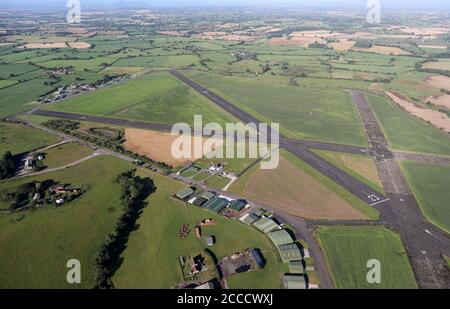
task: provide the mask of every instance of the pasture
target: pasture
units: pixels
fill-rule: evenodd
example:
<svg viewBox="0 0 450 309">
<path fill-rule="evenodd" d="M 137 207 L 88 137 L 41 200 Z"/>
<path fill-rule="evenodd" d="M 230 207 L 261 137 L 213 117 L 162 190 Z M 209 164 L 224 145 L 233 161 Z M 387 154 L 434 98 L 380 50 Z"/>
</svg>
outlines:
<svg viewBox="0 0 450 309">
<path fill-rule="evenodd" d="M 295 87 L 234 77 L 226 77 L 214 74 L 198 73 L 186 73 L 213 92 L 229 100 L 234 104 L 262 121 L 280 123 L 281 131 L 290 137 L 330 141 L 346 144 L 361 145 L 366 145 L 363 129 L 357 115 L 348 92 L 344 90 L 312 87 Z"/>
<path fill-rule="evenodd" d="M 54 144 L 58 142 L 58 138 L 38 129 L 33 128 L 18 124 L 0 121 L 0 155 L 3 155 L 6 151 L 10 151 L 14 155 L 37 149 Z"/>
<path fill-rule="evenodd" d="M 186 238 L 181 239 L 177 237 L 177 230 L 184 224 L 189 224 L 192 229 L 202 220 L 208 218 L 214 219 L 218 224 L 201 229 L 204 235 L 215 235 L 218 241 L 211 249 L 219 259 L 240 250 L 247 248 L 258 248 L 262 250 L 267 261 L 267 265 L 263 270 L 251 272 L 242 281 L 238 276 L 230 284 L 230 288 L 280 288 L 280 276 L 276 250 L 267 238 L 251 227 L 193 206 L 186 207 L 183 203 L 172 198 L 171 195 L 183 188 L 182 184 L 147 171 L 140 171 L 141 175 L 150 177 L 154 180 L 158 190 L 147 199 L 148 204 L 137 223 L 139 228 L 131 234 L 127 247 L 123 254 L 123 263 L 112 279 L 114 284 L 118 288 L 172 288 L 182 281 L 182 275 L 178 260 L 180 256 L 204 251 L 206 247 L 204 239 L 199 239 L 192 233 Z"/>
<path fill-rule="evenodd" d="M 417 288 L 417 284 L 411 267 L 409 263 L 407 254 L 399 235 L 385 228 L 379 227 L 319 227 L 316 232 L 316 236 L 324 253 L 335 284 L 337 288 L 346 289 L 378 289 L 399 288 L 404 289 Z M 366 276 L 368 271 L 367 262 L 372 259 L 376 259 L 380 261 L 381 265 L 381 283 L 377 284 L 371 284 L 367 282 Z"/>
<path fill-rule="evenodd" d="M 80 145 L 76 143 L 68 143 L 61 145 L 44 151 L 45 155 L 44 164 L 47 168 L 52 168 L 61 167 L 86 157 L 92 154 L 93 152 L 91 149 Z"/>
<path fill-rule="evenodd" d="M 92 93 L 62 101 L 50 108 L 58 111 L 115 117 L 140 120 L 158 123 L 173 124 L 180 122 L 192 124 L 196 114 L 202 115 L 204 123 L 211 122 L 225 123 L 234 121 L 233 117 L 180 82 L 167 73 L 162 72 L 144 75 L 131 81 L 110 87 L 100 89 Z"/>
<path fill-rule="evenodd" d="M 401 164 L 402 169 L 413 192 L 425 216 L 430 221 L 445 231 L 450 232 L 450 208 L 448 208 L 450 196 L 449 188 L 450 180 L 450 166 L 446 165 L 435 165 L 404 161 Z"/>
<path fill-rule="evenodd" d="M 63 184 L 70 184 L 74 186 L 82 186 L 88 191 L 78 199 L 58 208 L 47 206 L 37 210 L 14 214 L 0 213 L 0 242 L 2 246 L 0 253 L 0 288 L 93 288 L 95 284 L 95 259 L 101 246 L 106 240 L 107 235 L 113 230 L 121 213 L 120 192 L 120 186 L 112 182 L 114 178 L 120 173 L 133 167 L 130 164 L 112 157 L 98 157 L 66 170 L 30 178 L 5 182 L 0 182 L 0 189 L 11 188 L 32 181 L 52 181 Z M 76 286 L 70 285 L 66 282 L 67 261 L 74 258 L 78 259 L 81 263 L 82 271 L 82 283 Z M 1 204 L 2 208 L 8 205 Z"/>
</svg>

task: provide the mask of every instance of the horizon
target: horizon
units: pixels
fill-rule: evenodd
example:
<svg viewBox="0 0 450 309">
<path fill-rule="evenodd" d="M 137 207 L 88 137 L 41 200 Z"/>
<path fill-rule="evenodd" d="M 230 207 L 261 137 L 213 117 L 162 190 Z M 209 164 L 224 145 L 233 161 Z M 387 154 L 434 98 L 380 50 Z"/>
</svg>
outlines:
<svg viewBox="0 0 450 309">
<path fill-rule="evenodd" d="M 229 0 L 225 2 L 218 0 L 174 0 L 160 1 L 138 0 L 91 0 L 88 2 L 85 0 L 79 0 L 84 9 L 107 9 L 128 8 L 141 9 L 149 8 L 168 9 L 181 8 L 179 9 L 224 8 L 257 7 L 266 8 L 309 8 L 351 10 L 357 10 L 366 9 L 367 0 L 319 0 L 315 1 L 311 0 Z M 421 0 L 412 1 L 402 0 L 393 1 L 380 0 L 382 7 L 387 10 L 399 10 L 403 9 L 410 10 L 450 10 L 450 2 L 446 2 L 434 0 L 425 1 Z M 0 8 L 7 9 L 35 10 L 44 9 L 66 9 L 67 0 L 6 0 L 0 4 Z"/>
</svg>

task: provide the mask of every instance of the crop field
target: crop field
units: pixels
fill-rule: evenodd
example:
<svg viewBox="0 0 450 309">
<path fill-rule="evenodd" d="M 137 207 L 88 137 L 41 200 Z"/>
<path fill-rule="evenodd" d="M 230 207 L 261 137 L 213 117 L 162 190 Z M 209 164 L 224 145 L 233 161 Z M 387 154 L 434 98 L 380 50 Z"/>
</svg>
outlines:
<svg viewBox="0 0 450 309">
<path fill-rule="evenodd" d="M 450 233 L 450 210 L 448 202 L 450 198 L 449 186 L 450 182 L 450 166 L 446 165 L 434 165 L 405 161 L 401 163 L 402 168 L 413 191 L 418 201 L 425 216 L 433 223 L 442 229 Z"/>
<path fill-rule="evenodd" d="M 54 144 L 58 141 L 57 137 L 44 132 L 40 130 L 16 124 L 5 122 L 0 121 L 0 155 L 3 155 L 6 151 L 10 151 L 14 155 L 24 153 L 24 152 L 37 149 Z"/>
<path fill-rule="evenodd" d="M 378 216 L 377 212 L 337 185 L 311 168 L 291 154 L 285 151 L 281 151 L 280 164 L 278 168 L 274 170 L 261 170 L 258 165 L 252 168 L 248 171 L 231 186 L 230 191 L 235 193 L 239 193 L 249 198 L 298 216 L 317 219 L 360 219 L 364 220 Z M 291 179 L 296 179 L 295 186 Z"/>
<path fill-rule="evenodd" d="M 248 273 L 241 281 L 238 274 L 230 287 L 235 288 L 280 288 L 280 274 L 278 270 L 277 252 L 268 239 L 251 227 L 192 206 L 187 207 L 182 203 L 172 198 L 172 194 L 182 189 L 183 185 L 171 180 L 146 171 L 142 171 L 143 175 L 151 177 L 155 182 L 158 190 L 147 199 L 148 205 L 137 222 L 140 228 L 131 234 L 127 247 L 123 254 L 123 264 L 113 277 L 114 285 L 118 288 L 172 288 L 182 281 L 182 275 L 178 260 L 180 256 L 204 251 L 206 247 L 204 239 L 197 239 L 193 232 L 186 238 L 181 239 L 177 237 L 177 231 L 184 224 L 189 224 L 192 230 L 202 219 L 213 218 L 218 224 L 201 229 L 204 235 L 215 235 L 218 241 L 211 249 L 219 259 L 223 257 L 246 248 L 260 248 L 268 262 L 264 270 Z"/>
<path fill-rule="evenodd" d="M 312 139 L 337 142 L 347 144 L 366 145 L 363 129 L 351 101 L 350 94 L 346 91 L 334 89 L 322 89 L 305 87 L 293 87 L 255 81 L 248 79 L 224 77 L 217 75 L 199 73 L 201 74 L 189 73 L 191 77 L 212 91 L 230 100 L 239 107 L 255 116 L 262 121 L 278 122 L 283 131 L 292 137 Z"/>
<path fill-rule="evenodd" d="M 365 183 L 373 188 L 379 192 L 384 194 L 384 190 L 380 179 L 378 173 L 374 160 L 369 156 L 365 155 L 361 155 L 347 154 L 335 152 L 320 150 L 314 150 L 314 152 L 329 162 L 350 174 L 359 180 Z"/>
<path fill-rule="evenodd" d="M 63 166 L 69 164 L 78 160 L 86 157 L 92 154 L 93 152 L 92 150 L 84 146 L 74 143 L 67 143 L 44 151 L 45 155 L 44 164 L 47 168 L 54 168 Z"/>
<path fill-rule="evenodd" d="M 398 235 L 384 228 L 378 227 L 321 227 L 316 231 L 316 235 L 324 252 L 336 286 L 337 288 L 352 289 L 358 288 L 367 289 L 377 289 L 398 288 L 402 289 L 411 288 L 417 288 L 414 275 L 408 260 L 407 254 Z M 381 265 L 381 284 L 369 284 L 365 278 L 369 269 L 365 266 L 370 259 L 376 259 L 380 261 Z"/>
<path fill-rule="evenodd" d="M 46 79 L 34 79 L 29 81 L 28 81 L 11 86 L 0 90 L 0 117 L 10 116 L 11 115 L 22 112 L 33 107 L 31 103 L 39 98 L 39 96 L 44 94 L 55 88 L 45 85 Z"/>
<path fill-rule="evenodd" d="M 380 96 L 369 94 L 367 98 L 374 111 L 377 118 L 390 144 L 394 149 L 417 152 L 450 155 L 450 137 L 426 123 L 421 121 L 405 112 L 388 99 Z"/>
<path fill-rule="evenodd" d="M 102 89 L 82 96 L 69 99 L 50 107 L 58 111 L 107 116 L 140 120 L 159 123 L 172 124 L 179 122 L 185 122 L 192 125 L 195 114 L 202 115 L 204 123 L 211 122 L 216 122 L 221 123 L 232 122 L 233 117 L 208 101 L 171 76 L 167 73 L 154 73 L 143 76 L 122 84 Z"/>
<path fill-rule="evenodd" d="M 0 189 L 17 187 L 17 185 L 35 180 L 40 181 L 52 180 L 58 183 L 82 186 L 88 191 L 79 198 L 57 209 L 49 206 L 30 212 L 25 212 L 14 214 L 0 213 L 0 228 L 2 232 L 0 236 L 2 247 L 0 254 L 0 288 L 75 288 L 66 282 L 66 264 L 69 259 L 77 258 L 81 262 L 83 274 L 82 282 L 77 288 L 93 288 L 95 284 L 95 258 L 102 244 L 106 241 L 106 237 L 114 228 L 121 212 L 120 195 L 120 186 L 112 182 L 113 178 L 124 171 L 129 169 L 133 166 L 121 160 L 110 157 L 99 157 L 66 170 L 36 177 L 6 182 L 0 182 Z M 0 204 L 2 209 L 8 205 Z M 89 237 L 80 237 L 80 235 L 89 235 Z M 24 252 L 33 252 L 25 255 Z"/>
</svg>

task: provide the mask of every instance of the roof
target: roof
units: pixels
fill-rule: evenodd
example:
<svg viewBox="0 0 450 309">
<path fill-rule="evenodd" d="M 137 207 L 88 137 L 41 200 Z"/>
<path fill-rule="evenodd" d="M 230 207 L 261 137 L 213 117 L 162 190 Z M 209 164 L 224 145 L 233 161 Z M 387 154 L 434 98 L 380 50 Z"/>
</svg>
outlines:
<svg viewBox="0 0 450 309">
<path fill-rule="evenodd" d="M 216 197 L 217 194 L 213 192 L 205 191 L 207 192 L 204 192 L 199 196 L 205 199 L 209 200 L 215 197 Z"/>
<path fill-rule="evenodd" d="M 188 197 L 193 193 L 194 193 L 194 190 L 191 188 L 187 188 L 177 193 L 176 194 L 177 197 L 181 199 L 184 199 Z"/>
<path fill-rule="evenodd" d="M 285 275 L 282 280 L 283 282 L 283 287 L 286 289 L 307 289 L 307 286 L 306 281 L 304 276 L 295 276 Z"/>
<path fill-rule="evenodd" d="M 287 231 L 283 229 L 284 230 L 280 230 L 272 232 L 269 233 L 268 236 L 276 246 L 287 244 L 290 244 L 294 242 L 293 238 L 291 236 Z"/>
<path fill-rule="evenodd" d="M 265 263 L 264 258 L 260 252 L 254 249 L 250 252 L 252 252 L 252 255 L 254 258 L 259 267 L 262 268 L 264 267 Z"/>
<path fill-rule="evenodd" d="M 303 262 L 299 260 L 295 260 L 297 261 L 290 261 L 289 263 L 289 267 L 290 273 L 297 274 L 303 274 L 305 271 L 303 264 Z"/>
<path fill-rule="evenodd" d="M 286 244 L 278 246 L 278 250 L 280 254 L 281 258 L 284 263 L 297 260 L 302 260 L 303 258 L 300 249 L 297 244 L 293 243 L 294 244 Z"/>
<path fill-rule="evenodd" d="M 273 231 L 278 228 L 278 224 L 276 223 L 272 220 L 268 218 L 264 217 L 262 217 L 262 218 L 254 222 L 253 225 L 259 230 L 264 233 L 267 233 Z"/>
<path fill-rule="evenodd" d="M 231 202 L 229 206 L 230 209 L 240 212 L 243 208 L 244 209 L 247 204 L 247 202 L 242 200 L 235 200 Z"/>
<path fill-rule="evenodd" d="M 210 246 L 214 245 L 214 237 L 212 236 L 210 236 L 206 238 L 206 243 L 209 247 Z"/>
<path fill-rule="evenodd" d="M 223 198 L 214 198 L 202 205 L 202 207 L 212 211 L 218 213 L 226 207 L 229 203 L 229 201 Z"/>
<path fill-rule="evenodd" d="M 247 214 L 242 217 L 241 216 L 241 221 L 249 225 L 252 225 L 255 221 L 259 220 L 259 217 L 256 216 L 252 214 Z"/>
<path fill-rule="evenodd" d="M 264 209 L 260 208 L 254 211 L 254 213 L 255 215 L 260 217 L 266 213 L 266 211 Z"/>
</svg>

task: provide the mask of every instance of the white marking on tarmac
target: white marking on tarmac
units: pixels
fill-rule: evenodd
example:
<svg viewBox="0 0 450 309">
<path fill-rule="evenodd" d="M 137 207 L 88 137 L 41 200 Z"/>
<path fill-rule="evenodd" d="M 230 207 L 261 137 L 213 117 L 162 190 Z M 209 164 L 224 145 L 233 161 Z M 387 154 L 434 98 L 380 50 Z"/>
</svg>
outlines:
<svg viewBox="0 0 450 309">
<path fill-rule="evenodd" d="M 390 200 L 390 198 L 388 198 L 374 203 L 369 205 L 372 207 L 379 204 L 386 202 Z"/>
</svg>

